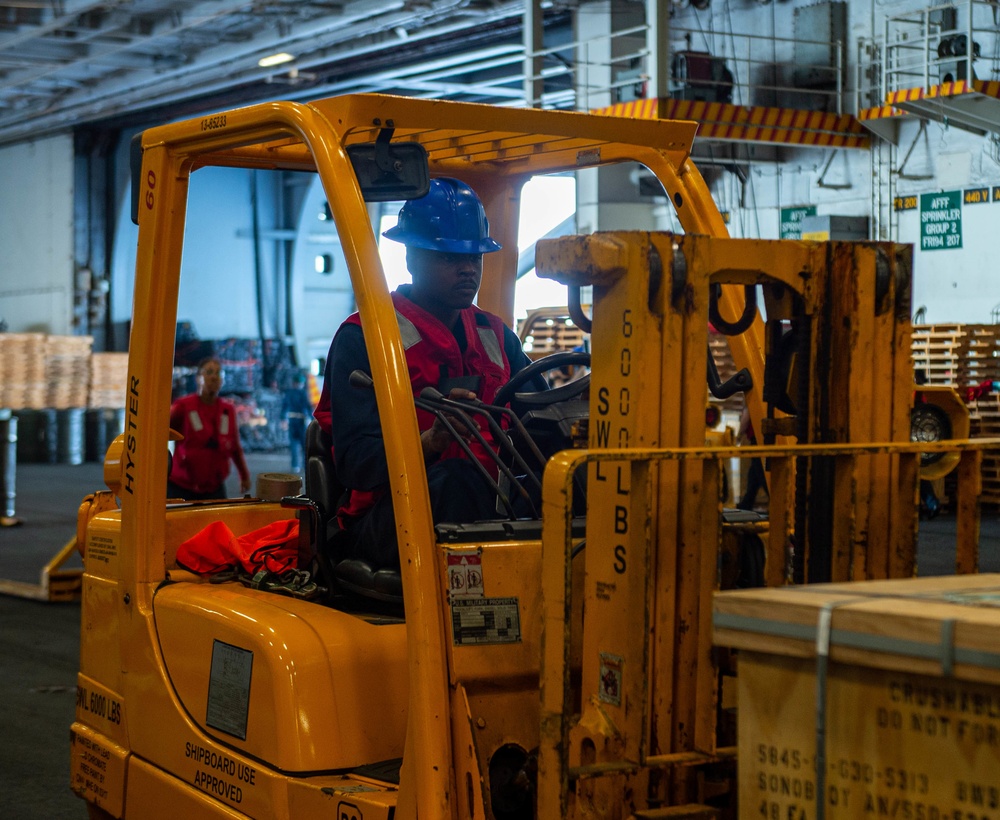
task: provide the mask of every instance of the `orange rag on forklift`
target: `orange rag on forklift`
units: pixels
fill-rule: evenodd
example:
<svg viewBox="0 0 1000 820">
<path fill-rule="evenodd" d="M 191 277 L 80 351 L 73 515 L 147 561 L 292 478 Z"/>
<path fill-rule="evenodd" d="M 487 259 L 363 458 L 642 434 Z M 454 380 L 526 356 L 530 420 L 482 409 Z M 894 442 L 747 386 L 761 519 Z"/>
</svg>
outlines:
<svg viewBox="0 0 1000 820">
<path fill-rule="evenodd" d="M 180 567 L 202 575 L 210 575 L 236 567 L 241 568 L 252 575 L 263 569 L 276 574 L 297 569 L 299 523 L 297 519 L 284 519 L 270 524 L 237 537 L 223 521 L 214 522 L 178 546 L 176 561 Z"/>
</svg>

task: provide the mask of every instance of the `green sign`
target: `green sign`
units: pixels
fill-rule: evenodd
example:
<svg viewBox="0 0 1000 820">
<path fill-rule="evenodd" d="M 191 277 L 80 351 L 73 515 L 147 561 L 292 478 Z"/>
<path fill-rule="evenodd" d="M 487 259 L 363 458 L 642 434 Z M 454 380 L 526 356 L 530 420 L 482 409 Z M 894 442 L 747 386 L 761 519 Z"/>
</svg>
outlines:
<svg viewBox="0 0 1000 820">
<path fill-rule="evenodd" d="M 785 208 L 780 208 L 780 230 L 779 235 L 781 239 L 801 239 L 801 223 L 804 217 L 808 216 L 812 216 L 816 214 L 816 205 L 804 206 Z"/>
<path fill-rule="evenodd" d="M 962 191 L 920 194 L 920 221 L 921 250 L 952 249 L 962 248 Z"/>
</svg>

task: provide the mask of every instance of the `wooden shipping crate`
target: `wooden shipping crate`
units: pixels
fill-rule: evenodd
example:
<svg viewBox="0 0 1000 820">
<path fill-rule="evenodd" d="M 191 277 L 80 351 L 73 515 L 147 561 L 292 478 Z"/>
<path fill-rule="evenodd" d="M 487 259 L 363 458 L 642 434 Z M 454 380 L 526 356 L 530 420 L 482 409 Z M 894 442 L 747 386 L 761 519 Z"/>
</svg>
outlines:
<svg viewBox="0 0 1000 820">
<path fill-rule="evenodd" d="M 744 818 L 895 818 L 1000 818 L 1000 574 L 817 585 L 717 593 L 714 605 L 714 642 L 737 650 L 739 817 Z"/>
</svg>

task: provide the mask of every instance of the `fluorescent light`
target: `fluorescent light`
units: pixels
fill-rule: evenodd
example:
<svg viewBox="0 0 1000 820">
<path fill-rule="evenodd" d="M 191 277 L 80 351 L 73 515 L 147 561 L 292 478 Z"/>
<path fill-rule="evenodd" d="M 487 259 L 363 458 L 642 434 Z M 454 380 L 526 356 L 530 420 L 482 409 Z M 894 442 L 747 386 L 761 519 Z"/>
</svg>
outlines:
<svg viewBox="0 0 1000 820">
<path fill-rule="evenodd" d="M 293 61 L 296 57 L 288 53 L 282 52 L 261 58 L 258 62 L 259 67 L 271 67 Z"/>
</svg>

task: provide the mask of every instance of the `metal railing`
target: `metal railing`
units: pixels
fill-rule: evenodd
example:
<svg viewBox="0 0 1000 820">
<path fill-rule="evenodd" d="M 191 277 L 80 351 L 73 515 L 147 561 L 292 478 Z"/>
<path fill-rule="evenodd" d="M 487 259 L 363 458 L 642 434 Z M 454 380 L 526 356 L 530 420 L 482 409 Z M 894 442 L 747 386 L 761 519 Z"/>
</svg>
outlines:
<svg viewBox="0 0 1000 820">
<path fill-rule="evenodd" d="M 671 70 L 669 96 L 692 94 L 683 77 L 678 76 L 679 57 L 687 53 L 702 54 L 707 53 L 716 59 L 723 60 L 732 76 L 731 88 L 724 83 L 714 83 L 716 101 L 749 106 L 772 106 L 802 109 L 818 109 L 839 114 L 844 112 L 845 68 L 845 45 L 839 41 L 808 40 L 728 32 L 710 34 L 699 30 L 671 27 L 671 35 L 674 40 L 669 50 Z"/>
<path fill-rule="evenodd" d="M 664 57 L 670 68 L 667 88 L 657 90 L 658 96 L 729 103 L 747 106 L 773 106 L 827 111 L 840 114 L 844 111 L 846 63 L 844 44 L 839 41 L 827 42 L 728 32 L 715 32 L 672 26 Z M 543 58 L 542 73 L 529 79 L 542 79 L 545 89 L 541 98 L 530 100 L 528 104 L 545 108 L 586 110 L 650 96 L 648 26 L 643 25 L 535 52 L 528 56 Z M 804 55 L 825 59 L 805 60 Z"/>
<path fill-rule="evenodd" d="M 996 4 L 985 0 L 967 0 L 962 3 L 934 6 L 910 13 L 890 16 L 885 19 L 882 98 L 894 91 L 912 88 L 924 88 L 948 82 L 997 79 L 1000 69 L 1000 36 L 997 29 L 1000 13 Z"/>
</svg>

